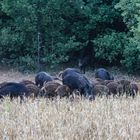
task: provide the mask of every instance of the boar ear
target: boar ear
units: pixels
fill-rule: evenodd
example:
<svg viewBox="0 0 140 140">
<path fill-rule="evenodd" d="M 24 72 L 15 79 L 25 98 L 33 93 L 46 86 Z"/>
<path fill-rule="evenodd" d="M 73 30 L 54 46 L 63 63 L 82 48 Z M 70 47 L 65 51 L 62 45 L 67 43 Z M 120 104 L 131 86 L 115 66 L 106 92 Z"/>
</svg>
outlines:
<svg viewBox="0 0 140 140">
<path fill-rule="evenodd" d="M 60 71 L 57 77 L 62 78 L 63 71 Z"/>
</svg>

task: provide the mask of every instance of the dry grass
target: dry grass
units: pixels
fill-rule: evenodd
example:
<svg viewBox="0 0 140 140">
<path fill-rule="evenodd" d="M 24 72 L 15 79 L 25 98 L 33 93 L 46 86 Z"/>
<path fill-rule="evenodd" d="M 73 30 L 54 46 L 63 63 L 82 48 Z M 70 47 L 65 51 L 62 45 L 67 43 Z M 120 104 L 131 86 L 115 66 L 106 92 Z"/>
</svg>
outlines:
<svg viewBox="0 0 140 140">
<path fill-rule="evenodd" d="M 11 103 L 8 98 L 4 102 L 0 103 L 0 140 L 140 140 L 140 96 L 137 96 L 135 99 L 129 98 L 111 99 L 101 98 L 96 98 L 95 102 L 90 102 L 87 100 L 81 99 L 83 100 L 78 99 L 72 102 L 66 99 L 51 101 L 43 99 L 38 99 L 34 101 L 29 100 L 22 104 L 15 100 Z M 10 81 L 19 81 L 23 79 L 33 79 L 34 75 L 26 76 L 19 73 L 11 72 L 10 71 L 9 76 L 6 72 L 4 76 L 1 72 L 1 81 L 9 80 Z"/>
<path fill-rule="evenodd" d="M 11 102 L 8 99 L 1 104 L 0 105 L 0 110 L 1 114 L 0 121 L 0 139 L 29 140 L 57 140 L 55 139 L 61 140 L 65 139 L 66 140 L 89 140 L 93 139 L 98 140 L 123 140 L 121 139 L 128 140 L 139 140 L 140 136 L 140 96 L 135 99 L 128 99 L 124 98 L 120 99 L 105 99 L 97 98 L 95 102 L 90 102 L 86 100 L 80 100 L 72 102 L 64 99 L 60 101 L 61 100 L 51 101 L 45 101 L 45 99 L 37 100 L 33 102 L 29 100 L 25 103 L 20 105 L 17 101 Z"/>
</svg>

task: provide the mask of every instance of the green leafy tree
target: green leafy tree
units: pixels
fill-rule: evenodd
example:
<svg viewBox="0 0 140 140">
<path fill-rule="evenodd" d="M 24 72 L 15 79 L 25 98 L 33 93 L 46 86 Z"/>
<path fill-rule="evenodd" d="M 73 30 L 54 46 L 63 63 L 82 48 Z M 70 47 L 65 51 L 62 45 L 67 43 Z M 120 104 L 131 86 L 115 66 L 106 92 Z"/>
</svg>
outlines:
<svg viewBox="0 0 140 140">
<path fill-rule="evenodd" d="M 108 32 L 108 34 L 101 35 L 97 38 L 96 39 L 95 41 L 94 39 L 94 43 L 97 47 L 95 49 L 96 55 L 95 57 L 100 61 L 106 60 L 108 63 L 108 65 L 114 65 L 114 64 L 118 65 L 120 64 L 120 60 L 123 59 L 124 44 L 126 43 L 125 33 L 119 33 L 112 31 L 113 32 Z"/>
<path fill-rule="evenodd" d="M 14 1 L 6 0 L 2 2 L 2 10 L 14 19 L 10 24 L 10 26 L 6 27 L 1 30 L 1 49 L 3 50 L 1 53 L 1 58 L 3 58 L 3 62 L 6 63 L 8 58 L 8 63 L 13 63 L 27 67 L 31 67 L 34 69 L 36 66 L 36 62 L 50 65 L 55 64 L 62 62 L 68 61 L 69 56 L 66 56 L 68 52 L 78 45 L 78 43 L 75 39 L 74 35 L 69 36 L 65 36 L 65 28 L 66 28 L 65 24 L 67 24 L 66 20 L 61 17 L 63 11 L 61 8 L 64 6 L 63 3 L 65 1 L 53 0 L 48 1 L 44 0 L 16 0 Z"/>
<path fill-rule="evenodd" d="M 130 32 L 129 32 L 128 36 L 128 40 L 125 46 L 124 53 L 123 52 L 124 60 L 123 58 L 122 62 L 129 72 L 133 72 L 138 71 L 140 70 L 140 37 L 140 1 L 138 0 L 121 0 L 116 6 L 116 8 L 120 10 L 122 13 L 123 18 Z"/>
<path fill-rule="evenodd" d="M 88 33 L 88 39 L 92 41 L 93 42 L 93 46 L 94 54 L 92 55 L 94 60 L 98 63 L 103 62 L 105 62 L 100 64 L 108 65 L 119 65 L 122 58 L 123 58 L 122 53 L 124 49 L 124 45 L 126 41 L 126 36 L 127 28 L 120 13 L 122 13 L 120 11 L 115 9 L 115 6 L 118 2 L 118 0 L 110 0 L 106 1 L 102 0 L 90 0 L 86 2 L 85 9 L 85 15 L 89 18 L 88 23 L 86 26 Z"/>
<path fill-rule="evenodd" d="M 4 23 L 0 32 L 0 40 L 1 38 L 0 47 L 0 57 L 3 63 L 14 64 L 23 68 L 28 68 L 35 69 L 36 67 L 41 70 L 41 66 L 56 66 L 56 64 L 72 61 L 76 62 L 76 60 L 79 56 L 82 50 L 86 50 L 87 51 L 82 51 L 92 59 L 105 60 L 109 64 L 110 64 L 117 60 L 117 64 L 123 57 L 117 57 L 122 54 L 124 47 L 127 28 L 123 21 L 121 14 L 120 15 L 121 11 L 115 9 L 114 7 L 118 2 L 118 0 L 55 0 L 13 0 L 15 1 L 7 0 L 3 0 L 1 3 L 1 9 L 4 13 L 12 19 L 6 23 L 8 24 Z"/>
<path fill-rule="evenodd" d="M 34 67 L 30 65 L 34 62 L 35 62 L 35 57 L 34 57 L 37 52 L 37 40 L 37 34 L 38 30 L 37 26 L 38 26 L 37 16 L 36 11 L 37 13 L 37 7 L 35 3 L 31 5 L 29 1 L 28 0 L 22 1 L 24 0 L 14 1 L 6 0 L 2 2 L 2 9 L 5 13 L 13 19 L 9 24 L 9 26 L 2 29 L 1 32 L 1 43 L 2 49 L 1 56 L 3 59 L 4 63 L 14 63 L 20 65 L 24 65 L 28 66 L 29 65 L 32 67 Z M 28 62 L 31 64 L 29 64 L 25 61 L 30 59 L 32 61 Z M 24 59 L 24 57 L 26 58 L 28 59 Z"/>
</svg>

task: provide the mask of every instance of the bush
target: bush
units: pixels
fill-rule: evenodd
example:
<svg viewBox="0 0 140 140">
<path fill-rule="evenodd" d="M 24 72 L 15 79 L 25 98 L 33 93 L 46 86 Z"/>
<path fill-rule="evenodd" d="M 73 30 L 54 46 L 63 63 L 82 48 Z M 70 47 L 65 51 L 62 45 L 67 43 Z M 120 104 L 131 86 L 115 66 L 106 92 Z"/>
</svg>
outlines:
<svg viewBox="0 0 140 140">
<path fill-rule="evenodd" d="M 103 35 L 101 35 L 93 41 L 96 47 L 95 48 L 95 57 L 99 60 L 106 60 L 109 64 L 112 63 L 119 63 L 120 65 L 120 60 L 122 59 L 122 55 L 124 50 L 125 38 L 125 34 L 123 33 L 117 33 L 112 31 L 107 34 Z"/>
<path fill-rule="evenodd" d="M 126 45 L 123 53 L 124 59 L 120 62 L 123 64 L 124 68 L 126 68 L 128 72 L 136 72 L 137 70 L 137 73 L 140 69 L 140 46 L 139 42 L 137 38 L 133 39 L 135 38 L 129 38 L 128 44 Z"/>
</svg>

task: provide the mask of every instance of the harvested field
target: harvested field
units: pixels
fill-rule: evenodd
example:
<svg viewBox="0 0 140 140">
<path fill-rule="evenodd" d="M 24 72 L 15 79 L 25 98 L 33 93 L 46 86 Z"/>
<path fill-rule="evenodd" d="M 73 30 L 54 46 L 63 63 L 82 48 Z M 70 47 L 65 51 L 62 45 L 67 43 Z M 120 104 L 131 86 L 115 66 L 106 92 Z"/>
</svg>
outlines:
<svg viewBox="0 0 140 140">
<path fill-rule="evenodd" d="M 84 99 L 80 99 L 76 98 L 73 102 L 67 99 L 57 100 L 52 101 L 44 99 L 28 100 L 24 103 L 20 104 L 16 99 L 12 102 L 8 98 L 0 103 L 0 110 L 1 114 L 0 121 L 0 139 L 3 140 L 65 140 L 89 140 L 93 139 L 98 140 L 140 140 L 140 94 L 133 99 L 131 97 L 125 98 L 126 97 L 116 98 L 109 98 L 111 99 L 103 98 L 96 98 L 96 100 L 92 102 Z M 24 79 L 34 80 L 34 74 L 30 75 L 23 75 L 17 72 L 0 72 L 2 82 L 7 81 L 20 81 Z M 88 72 L 88 78 L 90 75 Z"/>
<path fill-rule="evenodd" d="M 138 140 L 140 137 L 140 96 L 135 99 L 109 99 L 99 98 L 94 102 L 90 102 L 87 100 L 77 100 L 73 102 L 64 99 L 56 101 L 46 101 L 45 99 L 37 100 L 33 102 L 29 100 L 25 103 L 20 105 L 17 101 L 11 102 L 7 99 L 2 103 L 0 105 L 0 110 L 1 114 L 0 121 L 1 122 L 0 127 L 0 139 L 28 140 L 32 139 L 33 140 L 47 140 L 45 139 L 54 140 L 56 139 L 61 140 L 85 140 L 85 139 L 89 140 L 93 139 L 100 140 L 110 139 L 117 140 L 127 139 L 132 140 Z"/>
</svg>

